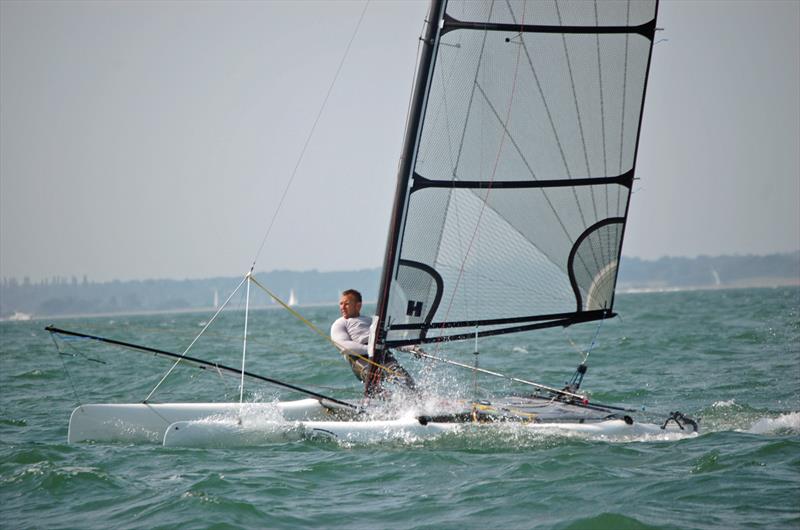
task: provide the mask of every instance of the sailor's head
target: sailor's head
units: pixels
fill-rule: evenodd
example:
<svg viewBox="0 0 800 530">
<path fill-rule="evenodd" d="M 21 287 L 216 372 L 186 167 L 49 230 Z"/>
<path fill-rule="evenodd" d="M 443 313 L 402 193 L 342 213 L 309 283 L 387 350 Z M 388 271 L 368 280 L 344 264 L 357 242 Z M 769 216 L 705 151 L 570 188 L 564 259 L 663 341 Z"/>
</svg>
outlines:
<svg viewBox="0 0 800 530">
<path fill-rule="evenodd" d="M 343 291 L 339 302 L 339 306 L 341 315 L 346 318 L 352 318 L 360 316 L 360 312 L 362 305 L 362 296 L 357 290 L 351 289 Z"/>
</svg>

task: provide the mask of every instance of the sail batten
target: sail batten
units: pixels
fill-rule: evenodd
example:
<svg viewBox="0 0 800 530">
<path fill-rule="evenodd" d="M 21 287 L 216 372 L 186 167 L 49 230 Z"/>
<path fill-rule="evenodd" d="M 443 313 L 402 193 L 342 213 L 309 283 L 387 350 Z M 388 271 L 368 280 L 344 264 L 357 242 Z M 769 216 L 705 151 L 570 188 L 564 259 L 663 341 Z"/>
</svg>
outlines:
<svg viewBox="0 0 800 530">
<path fill-rule="evenodd" d="M 461 321 L 438 322 L 411 324 L 400 324 L 391 326 L 391 330 L 408 330 L 431 329 L 456 328 L 466 328 L 478 326 L 497 326 L 503 324 L 548 321 L 561 321 L 568 320 L 574 316 L 574 313 L 561 313 L 563 314 L 541 315 L 527 316 L 503 319 L 485 320 Z M 607 318 L 612 314 L 604 310 L 586 311 L 581 317 L 581 320 L 588 318 L 593 319 L 598 319 Z"/>
<path fill-rule="evenodd" d="M 636 34 L 652 40 L 655 32 L 655 21 L 632 27 L 628 26 L 576 26 L 554 25 L 522 25 L 510 23 L 498 23 L 492 24 L 460 21 L 449 17 L 444 24 L 443 33 L 460 29 L 470 29 L 490 31 L 511 31 L 524 33 L 583 34 Z"/>
<path fill-rule="evenodd" d="M 387 346 L 463 339 L 476 333 L 464 328 L 477 326 L 479 337 L 613 317 L 614 293 L 633 179 L 642 111 L 657 11 L 657 1 L 572 2 L 567 0 L 482 2 L 452 0 L 431 10 L 440 13 L 438 32 L 432 31 L 430 67 L 417 86 L 424 86 L 415 133 L 413 156 L 400 175 L 403 209 L 393 221 L 400 234 L 387 247 L 389 274 L 384 274 L 380 301 L 381 342 Z"/>
<path fill-rule="evenodd" d="M 497 188 L 534 188 L 567 187 L 596 186 L 600 184 L 619 184 L 630 189 L 633 181 L 633 172 L 629 171 L 619 176 L 576 178 L 565 180 L 561 179 L 541 180 L 478 181 L 453 180 L 449 181 L 434 181 L 415 174 L 411 193 L 426 188 L 465 188 L 474 189 Z"/>
</svg>

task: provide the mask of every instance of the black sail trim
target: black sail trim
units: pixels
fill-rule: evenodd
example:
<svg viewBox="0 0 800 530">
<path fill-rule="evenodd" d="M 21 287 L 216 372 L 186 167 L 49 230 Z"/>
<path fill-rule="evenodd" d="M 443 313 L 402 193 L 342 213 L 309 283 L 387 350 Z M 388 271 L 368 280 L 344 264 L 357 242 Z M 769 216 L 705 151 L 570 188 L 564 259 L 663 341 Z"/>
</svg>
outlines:
<svg viewBox="0 0 800 530">
<path fill-rule="evenodd" d="M 656 23 L 655 19 L 637 26 L 581 26 L 559 25 L 525 25 L 509 23 L 493 23 L 460 21 L 445 13 L 443 29 L 441 31 L 442 36 L 449 31 L 461 29 L 521 33 L 582 34 L 638 34 L 652 41 L 655 35 Z"/>
<path fill-rule="evenodd" d="M 430 275 L 436 283 L 436 294 L 425 318 L 424 323 L 420 324 L 415 328 L 408 329 L 418 329 L 422 330 L 420 337 L 421 341 L 424 337 L 426 332 L 430 327 L 429 324 L 440 304 L 444 289 L 442 277 L 435 269 L 426 264 L 410 260 L 400 259 L 399 265 L 421 270 Z M 394 326 L 390 326 L 389 330 L 394 329 Z"/>
<path fill-rule="evenodd" d="M 639 119 L 638 123 L 635 143 L 633 149 L 633 158 L 632 171 L 635 171 L 639 152 L 639 143 L 641 136 L 643 116 L 650 73 L 650 69 L 654 44 L 651 42 L 646 65 L 644 83 L 639 111 Z M 625 221 L 622 226 L 622 233 L 620 236 L 620 244 L 618 249 L 617 258 L 618 264 L 622 260 L 622 241 L 624 241 L 628 215 L 632 193 L 629 193 L 624 211 Z M 654 29 L 660 5 L 660 0 L 656 0 L 655 7 Z M 616 288 L 611 294 L 611 301 L 612 307 L 615 300 L 616 292 Z M 614 280 L 616 286 L 619 273 L 619 268 L 618 266 Z"/>
<path fill-rule="evenodd" d="M 616 315 L 613 313 L 601 310 L 595 311 L 583 312 L 576 314 L 569 318 L 531 324 L 491 330 L 479 331 L 477 334 L 478 338 L 520 332 L 553 327 L 565 327 L 578 323 L 604 319 Z M 387 340 L 384 345 L 388 348 L 394 348 L 425 343 L 435 343 L 451 341 L 464 340 L 475 338 L 476 332 L 470 332 L 444 336 L 428 337 L 421 339 L 417 338 L 401 340 Z"/>
<path fill-rule="evenodd" d="M 567 263 L 570 282 L 576 299 L 577 307 L 577 311 L 581 312 L 583 303 L 582 296 L 577 281 L 574 270 L 574 262 L 578 249 L 584 240 L 595 231 L 603 226 L 611 224 L 620 224 L 625 227 L 626 217 L 614 217 L 604 219 L 588 227 L 576 240 L 570 252 Z M 619 263 L 619 256 L 617 260 Z"/>
<path fill-rule="evenodd" d="M 390 326 L 390 331 L 414 330 L 423 329 L 435 329 L 497 325 L 518 323 L 548 321 L 559 320 L 572 320 L 577 318 L 581 321 L 587 317 L 591 320 L 595 319 L 608 318 L 615 315 L 609 311 L 603 310 L 593 310 L 591 311 L 586 311 L 563 313 L 492 319 L 444 322 L 425 323 L 413 324 L 395 324 Z"/>
<path fill-rule="evenodd" d="M 615 184 L 631 189 L 634 176 L 633 170 L 629 170 L 621 175 L 609 177 L 569 178 L 565 179 L 531 180 L 495 181 L 431 180 L 424 177 L 415 172 L 411 192 L 429 188 L 491 189 L 528 189 L 562 187 L 576 187 Z"/>
</svg>

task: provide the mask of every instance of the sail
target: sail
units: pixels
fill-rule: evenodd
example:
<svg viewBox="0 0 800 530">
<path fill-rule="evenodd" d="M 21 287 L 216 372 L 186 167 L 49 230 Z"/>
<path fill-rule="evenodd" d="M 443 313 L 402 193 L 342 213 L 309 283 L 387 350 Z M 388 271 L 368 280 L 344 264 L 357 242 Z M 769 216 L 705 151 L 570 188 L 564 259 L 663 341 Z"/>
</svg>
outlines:
<svg viewBox="0 0 800 530">
<path fill-rule="evenodd" d="M 378 306 L 383 346 L 390 347 L 567 325 L 613 316 L 614 294 L 632 184 L 657 11 L 657 1 L 467 1 L 433 2 L 428 20 L 439 21 L 428 26 L 406 138 Z"/>
</svg>

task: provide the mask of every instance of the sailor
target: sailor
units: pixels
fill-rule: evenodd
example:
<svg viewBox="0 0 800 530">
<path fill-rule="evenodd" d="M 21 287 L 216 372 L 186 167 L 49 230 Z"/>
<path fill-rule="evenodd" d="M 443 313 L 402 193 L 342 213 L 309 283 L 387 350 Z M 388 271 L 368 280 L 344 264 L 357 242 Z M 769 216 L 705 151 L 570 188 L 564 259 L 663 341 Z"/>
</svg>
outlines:
<svg viewBox="0 0 800 530">
<path fill-rule="evenodd" d="M 370 370 L 368 343 L 370 334 L 371 318 L 360 315 L 362 304 L 362 296 L 356 289 L 349 289 L 342 292 L 339 302 L 341 317 L 334 321 L 331 327 L 331 338 L 340 350 L 345 354 L 353 372 L 357 378 L 366 383 Z M 413 390 L 415 387 L 413 379 L 407 371 L 403 369 L 391 353 L 387 351 L 384 357 L 383 367 L 387 370 L 386 379 L 396 381 L 408 388 Z"/>
</svg>

